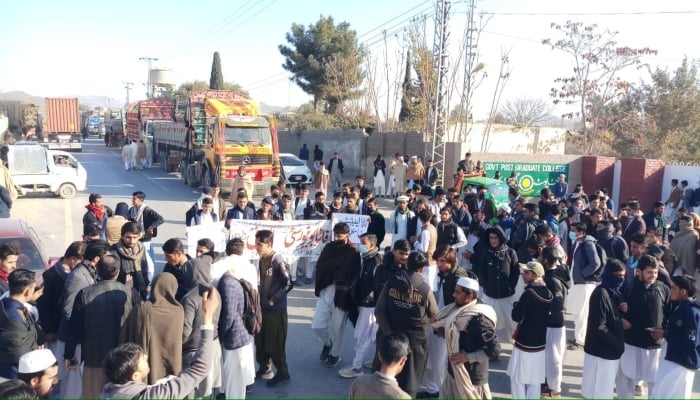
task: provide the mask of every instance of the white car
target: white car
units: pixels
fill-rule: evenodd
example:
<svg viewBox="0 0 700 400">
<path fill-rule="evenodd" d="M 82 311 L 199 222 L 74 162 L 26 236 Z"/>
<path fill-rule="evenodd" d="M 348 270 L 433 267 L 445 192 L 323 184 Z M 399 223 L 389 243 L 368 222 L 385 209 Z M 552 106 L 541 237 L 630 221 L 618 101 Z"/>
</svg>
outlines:
<svg viewBox="0 0 700 400">
<path fill-rule="evenodd" d="M 313 175 L 311 171 L 304 160 L 302 160 L 293 154 L 289 153 L 281 153 L 279 155 L 282 166 L 283 173 L 286 183 L 294 185 L 303 183 L 310 184 L 313 182 Z"/>
</svg>

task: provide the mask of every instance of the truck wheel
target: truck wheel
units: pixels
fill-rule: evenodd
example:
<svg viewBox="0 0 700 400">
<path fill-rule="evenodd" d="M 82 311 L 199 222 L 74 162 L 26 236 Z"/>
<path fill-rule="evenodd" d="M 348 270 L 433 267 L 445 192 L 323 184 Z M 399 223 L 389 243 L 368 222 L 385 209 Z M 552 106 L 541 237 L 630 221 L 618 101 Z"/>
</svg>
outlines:
<svg viewBox="0 0 700 400">
<path fill-rule="evenodd" d="M 188 184 L 187 165 L 184 160 L 182 160 L 179 165 L 179 171 L 183 182 L 186 186 Z"/>
<path fill-rule="evenodd" d="M 74 197 L 76 193 L 76 189 L 74 185 L 69 183 L 63 183 L 59 188 L 57 194 L 60 198 L 66 199 Z"/>
<path fill-rule="evenodd" d="M 187 166 L 187 183 L 192 187 L 198 187 L 199 183 L 199 179 L 196 175 L 196 166 L 193 164 Z"/>
<path fill-rule="evenodd" d="M 203 168 L 202 177 L 203 187 L 211 187 L 211 175 L 210 168 L 207 166 Z"/>
</svg>

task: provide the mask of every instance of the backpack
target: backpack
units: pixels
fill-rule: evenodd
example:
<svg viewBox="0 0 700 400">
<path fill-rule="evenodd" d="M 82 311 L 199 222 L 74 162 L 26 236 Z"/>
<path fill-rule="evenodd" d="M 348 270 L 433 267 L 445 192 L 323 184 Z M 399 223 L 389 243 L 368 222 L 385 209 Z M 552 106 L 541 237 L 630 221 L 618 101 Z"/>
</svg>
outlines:
<svg viewBox="0 0 700 400">
<path fill-rule="evenodd" d="M 254 335 L 258 334 L 260 332 L 262 324 L 262 313 L 260 303 L 260 298 L 258 290 L 253 287 L 251 283 L 244 279 L 238 279 L 234 277 L 230 273 L 226 273 L 221 279 L 219 285 L 226 279 L 233 279 L 239 282 L 244 291 L 244 310 L 241 316 L 244 326 L 249 334 Z"/>
<path fill-rule="evenodd" d="M 605 250 L 600 243 L 596 240 L 594 244 L 596 252 L 599 258 L 600 262 L 600 267 L 594 272 L 592 277 L 599 281 L 603 270 L 607 262 L 607 254 Z M 585 258 L 586 256 L 585 250 L 583 254 Z M 590 277 L 585 277 L 588 278 Z"/>
<path fill-rule="evenodd" d="M 191 222 L 193 218 L 194 218 L 198 210 L 197 206 L 197 202 L 195 202 L 187 211 L 185 215 L 185 223 L 187 227 L 191 226 Z"/>
</svg>

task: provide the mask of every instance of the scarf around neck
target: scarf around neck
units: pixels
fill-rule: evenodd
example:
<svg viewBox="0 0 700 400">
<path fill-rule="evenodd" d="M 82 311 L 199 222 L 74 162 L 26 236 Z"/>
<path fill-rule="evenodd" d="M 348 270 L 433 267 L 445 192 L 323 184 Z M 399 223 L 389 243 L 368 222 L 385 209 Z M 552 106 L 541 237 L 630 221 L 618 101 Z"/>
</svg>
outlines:
<svg viewBox="0 0 700 400">
<path fill-rule="evenodd" d="M 104 210 L 93 204 L 89 204 L 85 206 L 86 209 L 94 213 L 97 219 L 101 224 L 104 217 Z"/>
</svg>

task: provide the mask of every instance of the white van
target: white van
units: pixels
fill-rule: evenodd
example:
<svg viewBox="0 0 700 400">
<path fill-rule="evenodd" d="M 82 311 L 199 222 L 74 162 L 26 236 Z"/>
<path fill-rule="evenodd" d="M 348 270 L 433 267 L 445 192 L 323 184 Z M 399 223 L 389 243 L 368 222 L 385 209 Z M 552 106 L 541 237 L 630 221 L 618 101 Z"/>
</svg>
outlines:
<svg viewBox="0 0 700 400">
<path fill-rule="evenodd" d="M 87 187 L 87 171 L 73 155 L 67 152 L 58 150 L 48 150 L 35 142 L 19 142 L 8 146 L 8 168 L 14 184 L 21 196 L 31 192 L 51 192 L 62 198 L 73 198 L 77 191 L 84 191 Z"/>
</svg>

